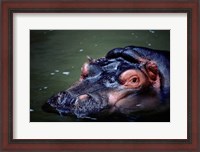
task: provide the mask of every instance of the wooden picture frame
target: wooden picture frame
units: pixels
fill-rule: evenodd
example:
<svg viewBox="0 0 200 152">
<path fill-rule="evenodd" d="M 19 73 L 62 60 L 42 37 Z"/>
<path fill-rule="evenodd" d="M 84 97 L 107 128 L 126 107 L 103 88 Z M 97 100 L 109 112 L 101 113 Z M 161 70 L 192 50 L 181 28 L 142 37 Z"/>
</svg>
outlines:
<svg viewBox="0 0 200 152">
<path fill-rule="evenodd" d="M 10 1 L 5 1 L 1 2 L 1 49 L 1 121 L 1 151 L 31 151 L 29 150 L 42 151 L 44 150 L 49 151 L 191 151 L 195 152 L 200 151 L 199 132 L 200 129 L 199 124 L 199 105 L 198 101 L 199 87 L 199 46 L 198 42 L 199 38 L 199 0 L 177 0 L 173 1 L 161 0 L 147 0 L 139 1 L 135 0 L 131 1 L 97 1 L 84 0 L 76 1 L 75 0 L 69 1 L 28 1 L 12 0 Z M 105 139 L 75 139 L 71 140 L 59 139 L 13 139 L 13 100 L 13 30 L 14 32 L 13 24 L 13 14 L 16 13 L 105 13 L 110 13 L 183 13 L 187 13 L 187 31 L 188 39 L 187 37 L 188 67 L 188 80 L 187 111 L 187 124 L 188 130 L 187 135 L 187 139 L 123 139 L 111 139 L 113 140 Z"/>
</svg>

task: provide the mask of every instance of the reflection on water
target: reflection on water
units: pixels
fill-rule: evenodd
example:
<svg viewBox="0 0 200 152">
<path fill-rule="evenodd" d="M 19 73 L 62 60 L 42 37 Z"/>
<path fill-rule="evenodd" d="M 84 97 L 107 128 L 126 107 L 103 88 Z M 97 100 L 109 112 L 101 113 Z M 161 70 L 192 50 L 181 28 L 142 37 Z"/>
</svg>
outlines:
<svg viewBox="0 0 200 152">
<path fill-rule="evenodd" d="M 132 45 L 152 48 L 153 49 L 166 50 L 170 50 L 170 34 L 169 30 L 63 30 L 31 30 L 30 33 L 30 122 L 44 122 L 79 121 L 88 121 L 86 120 L 77 119 L 72 116 L 68 116 L 62 117 L 53 113 L 47 113 L 42 111 L 41 106 L 46 102 L 49 97 L 58 92 L 66 89 L 79 79 L 80 73 L 80 69 L 83 63 L 87 60 L 86 58 L 87 54 L 93 58 L 97 58 L 102 57 L 110 50 L 114 48 L 127 46 Z"/>
</svg>

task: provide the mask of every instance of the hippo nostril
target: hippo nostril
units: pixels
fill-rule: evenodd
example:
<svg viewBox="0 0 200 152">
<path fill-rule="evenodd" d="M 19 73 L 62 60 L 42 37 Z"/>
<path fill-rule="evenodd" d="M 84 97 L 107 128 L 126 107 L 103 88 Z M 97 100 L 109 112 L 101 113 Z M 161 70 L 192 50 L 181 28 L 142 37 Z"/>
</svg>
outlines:
<svg viewBox="0 0 200 152">
<path fill-rule="evenodd" d="M 76 104 L 75 103 L 77 100 L 77 98 L 72 98 L 69 103 L 70 103 L 70 105 Z"/>
<path fill-rule="evenodd" d="M 66 91 L 64 95 L 63 93 L 61 100 L 63 101 L 61 101 L 62 105 L 69 106 L 74 104 L 77 99 L 75 96 L 71 95 L 71 93 L 67 92 Z"/>
</svg>

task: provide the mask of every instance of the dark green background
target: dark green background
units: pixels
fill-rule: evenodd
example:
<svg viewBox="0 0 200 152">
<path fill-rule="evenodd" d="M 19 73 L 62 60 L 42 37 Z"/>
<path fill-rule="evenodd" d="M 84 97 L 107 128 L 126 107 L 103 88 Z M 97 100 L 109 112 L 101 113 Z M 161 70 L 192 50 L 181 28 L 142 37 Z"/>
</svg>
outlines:
<svg viewBox="0 0 200 152">
<path fill-rule="evenodd" d="M 80 69 L 83 63 L 87 61 L 86 56 L 88 55 L 93 58 L 97 58 L 102 57 L 110 50 L 114 48 L 127 46 L 132 45 L 152 48 L 153 49 L 166 50 L 170 50 L 170 30 L 31 30 L 30 33 L 30 121 L 33 122 L 76 121 L 84 121 L 79 119 L 69 116 L 62 117 L 56 114 L 52 113 L 47 113 L 42 111 L 41 106 L 47 101 L 49 97 L 58 92 L 66 89 L 79 79 L 80 73 Z M 68 75 L 65 75 L 67 71 Z"/>
</svg>

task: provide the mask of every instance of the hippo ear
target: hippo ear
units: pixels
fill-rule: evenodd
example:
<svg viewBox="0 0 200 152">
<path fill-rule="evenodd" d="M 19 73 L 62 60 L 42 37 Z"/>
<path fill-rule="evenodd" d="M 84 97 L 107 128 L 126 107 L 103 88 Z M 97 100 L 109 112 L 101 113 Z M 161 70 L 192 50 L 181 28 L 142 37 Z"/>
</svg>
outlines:
<svg viewBox="0 0 200 152">
<path fill-rule="evenodd" d="M 145 66 L 146 70 L 148 76 L 151 81 L 156 81 L 158 77 L 159 72 L 158 67 L 156 63 L 152 61 L 148 61 Z"/>
<path fill-rule="evenodd" d="M 111 58 L 116 58 L 120 56 L 121 56 L 122 52 L 123 54 L 123 49 L 121 48 L 116 48 L 114 49 L 113 49 L 107 53 L 106 58 L 110 59 Z"/>
</svg>

